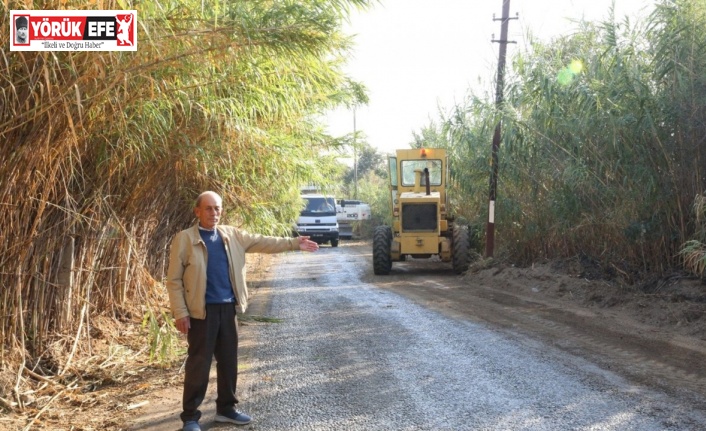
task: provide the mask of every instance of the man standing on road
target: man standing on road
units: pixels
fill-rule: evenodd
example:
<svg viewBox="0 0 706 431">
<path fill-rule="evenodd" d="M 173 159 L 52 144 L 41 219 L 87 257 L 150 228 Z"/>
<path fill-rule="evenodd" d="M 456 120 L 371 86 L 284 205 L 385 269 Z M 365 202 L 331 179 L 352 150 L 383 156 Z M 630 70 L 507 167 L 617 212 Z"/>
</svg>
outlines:
<svg viewBox="0 0 706 431">
<path fill-rule="evenodd" d="M 183 411 L 180 416 L 183 423 L 183 431 L 200 431 L 199 420 L 202 414 L 198 409 L 206 395 L 212 356 L 217 360 L 217 378 L 216 421 L 244 425 L 251 421 L 250 416 L 236 410 L 237 352 L 238 341 L 236 311 L 245 312 L 248 296 L 245 275 L 245 253 L 275 253 L 293 250 L 316 251 L 319 245 L 303 236 L 295 238 L 273 237 L 250 234 L 231 226 L 219 226 L 222 209 L 222 198 L 214 192 L 208 191 L 198 195 L 194 210 L 198 223 L 191 227 L 178 233 L 172 241 L 167 279 L 167 288 L 176 328 L 187 336 L 188 345 L 183 394 Z"/>
</svg>

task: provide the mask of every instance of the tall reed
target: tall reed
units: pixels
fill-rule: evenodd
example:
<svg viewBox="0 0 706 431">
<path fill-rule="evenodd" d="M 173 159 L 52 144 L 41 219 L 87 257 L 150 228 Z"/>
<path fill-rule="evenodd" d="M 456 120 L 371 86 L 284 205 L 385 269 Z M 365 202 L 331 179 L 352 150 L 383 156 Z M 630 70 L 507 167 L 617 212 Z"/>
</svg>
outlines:
<svg viewBox="0 0 706 431">
<path fill-rule="evenodd" d="M 138 9 L 138 52 L 2 52 L 0 62 L 0 311 L 0 372 L 21 375 L 24 367 L 45 375 L 74 373 L 77 359 L 92 355 L 96 316 L 112 316 L 118 324 L 160 314 L 165 304 L 161 285 L 169 242 L 174 233 L 193 223 L 192 202 L 200 190 L 213 189 L 223 195 L 229 222 L 264 233 L 286 233 L 297 212 L 297 185 L 326 179 L 332 163 L 322 153 L 330 144 L 314 118 L 326 109 L 353 101 L 349 81 L 339 70 L 349 42 L 340 32 L 341 21 L 352 7 L 365 7 L 368 1 L 238 2 L 203 3 L 197 0 L 68 2 L 55 0 L 41 3 L 14 1 L 4 3 L 0 25 L 7 29 L 10 9 Z M 0 393 L 0 399 L 15 399 L 22 408 L 17 386 L 9 393 Z M 0 33 L 0 42 L 8 47 L 7 32 Z"/>
<path fill-rule="evenodd" d="M 466 198 L 461 207 L 466 216 L 484 224 L 488 213 L 488 157 L 493 128 L 501 120 L 503 130 L 496 216 L 496 233 L 501 253 L 519 262 L 527 263 L 546 258 L 588 257 L 608 270 L 626 274 L 663 273 L 679 267 L 681 247 L 696 235 L 698 228 L 691 208 L 695 196 L 702 196 L 706 190 L 706 180 L 703 173 L 706 154 L 706 74 L 706 6 L 699 0 L 659 1 L 652 15 L 642 20 L 618 19 L 610 13 L 603 22 L 581 24 L 574 33 L 548 42 L 534 42 L 529 50 L 515 55 L 507 73 L 504 105 L 497 110 L 492 100 L 473 95 L 443 120 L 436 132 L 443 137 L 453 158 L 454 183 Z"/>
</svg>

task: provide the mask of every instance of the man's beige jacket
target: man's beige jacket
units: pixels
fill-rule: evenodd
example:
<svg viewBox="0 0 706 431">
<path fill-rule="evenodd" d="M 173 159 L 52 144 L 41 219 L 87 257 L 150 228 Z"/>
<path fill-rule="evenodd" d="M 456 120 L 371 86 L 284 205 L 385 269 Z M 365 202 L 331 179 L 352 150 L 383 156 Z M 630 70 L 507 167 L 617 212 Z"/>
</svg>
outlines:
<svg viewBox="0 0 706 431">
<path fill-rule="evenodd" d="M 199 233 L 198 223 L 190 228 L 179 232 L 174 238 L 171 245 L 169 267 L 167 273 L 167 287 L 173 318 L 178 319 L 188 316 L 198 319 L 203 319 L 207 316 L 205 302 L 206 288 L 207 249 Z M 251 234 L 231 226 L 216 226 L 224 242 L 229 263 L 230 278 L 237 304 L 237 310 L 242 313 L 246 310 L 248 297 L 245 269 L 245 253 L 274 253 L 299 249 L 298 239 L 274 237 Z"/>
</svg>

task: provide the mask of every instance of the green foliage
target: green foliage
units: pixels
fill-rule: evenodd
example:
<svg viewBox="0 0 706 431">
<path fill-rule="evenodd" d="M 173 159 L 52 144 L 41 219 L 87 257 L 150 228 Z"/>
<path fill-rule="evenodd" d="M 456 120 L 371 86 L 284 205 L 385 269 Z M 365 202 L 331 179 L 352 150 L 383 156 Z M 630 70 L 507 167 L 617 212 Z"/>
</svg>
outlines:
<svg viewBox="0 0 706 431">
<path fill-rule="evenodd" d="M 371 208 L 371 220 L 359 222 L 354 225 L 354 231 L 364 237 L 372 236 L 372 230 L 377 225 L 391 222 L 389 185 L 387 175 L 387 156 L 380 153 L 363 139 L 359 135 L 353 144 L 352 137 L 345 137 L 348 149 L 354 145 L 356 149 L 357 163 L 350 166 L 338 164 L 344 168 L 338 178 L 343 187 L 337 192 L 342 198 L 357 199 L 369 204 Z M 357 184 L 355 180 L 356 176 L 354 171 L 357 167 Z"/>
<path fill-rule="evenodd" d="M 502 128 L 496 220 L 496 235 L 504 253 L 523 263 L 549 257 L 568 257 L 582 252 L 605 264 L 658 272 L 674 267 L 683 244 L 697 233 L 689 208 L 694 196 L 704 193 L 706 94 L 706 6 L 699 0 L 662 1 L 645 22 L 617 21 L 612 14 L 601 23 L 582 23 L 574 33 L 547 43 L 533 42 L 530 51 L 516 55 L 506 76 L 505 101 L 499 110 L 491 100 L 472 97 L 442 120 L 441 127 L 429 126 L 415 140 L 415 145 L 441 145 L 450 149 L 453 182 L 465 198 L 458 208 L 461 215 L 472 221 L 486 218 L 490 145 L 494 126 L 501 120 Z M 691 251 L 696 250 L 694 242 L 688 242 Z"/>
<path fill-rule="evenodd" d="M 359 180 L 367 176 L 370 171 L 379 177 L 386 178 L 387 173 L 386 168 L 386 158 L 366 142 L 359 142 L 356 146 L 354 165 L 347 169 L 343 176 L 343 181 L 344 185 L 349 191 L 353 188 L 353 184 L 356 178 Z"/>
<path fill-rule="evenodd" d="M 384 225 L 391 225 L 392 220 L 389 183 L 387 176 L 383 177 L 379 175 L 374 171 L 370 171 L 360 182 L 358 191 L 360 200 L 369 204 L 371 208 L 371 219 L 369 222 L 361 223 L 361 234 L 368 237 L 372 237 L 372 231 L 375 226 Z"/>
<path fill-rule="evenodd" d="M 680 253 L 683 259 L 685 268 L 693 273 L 703 277 L 706 272 L 706 245 L 700 241 L 696 240 L 689 240 L 684 245 Z"/>
<path fill-rule="evenodd" d="M 144 314 L 142 322 L 142 329 L 146 331 L 146 336 L 149 347 L 149 358 L 150 362 L 161 364 L 168 364 L 173 362 L 179 355 L 183 354 L 183 348 L 180 348 L 180 342 L 179 335 L 168 312 L 162 311 L 157 314 L 154 309 L 150 309 Z"/>
<path fill-rule="evenodd" d="M 694 223 L 695 227 L 694 238 L 683 244 L 679 254 L 683 260 L 684 267 L 689 271 L 702 277 L 706 274 L 706 195 L 697 195 L 694 200 L 693 207 Z"/>
</svg>

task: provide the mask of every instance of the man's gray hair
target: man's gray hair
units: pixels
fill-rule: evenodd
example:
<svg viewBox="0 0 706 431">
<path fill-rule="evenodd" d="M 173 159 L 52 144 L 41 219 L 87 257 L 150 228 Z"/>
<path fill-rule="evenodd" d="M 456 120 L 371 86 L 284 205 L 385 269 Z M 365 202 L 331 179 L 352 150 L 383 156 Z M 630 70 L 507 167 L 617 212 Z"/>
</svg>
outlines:
<svg viewBox="0 0 706 431">
<path fill-rule="evenodd" d="M 212 195 L 218 198 L 219 199 L 221 199 L 219 195 L 216 193 L 212 191 L 205 191 L 198 195 L 195 202 L 195 208 L 201 207 L 200 206 L 200 204 L 203 199 L 206 195 Z"/>
</svg>

